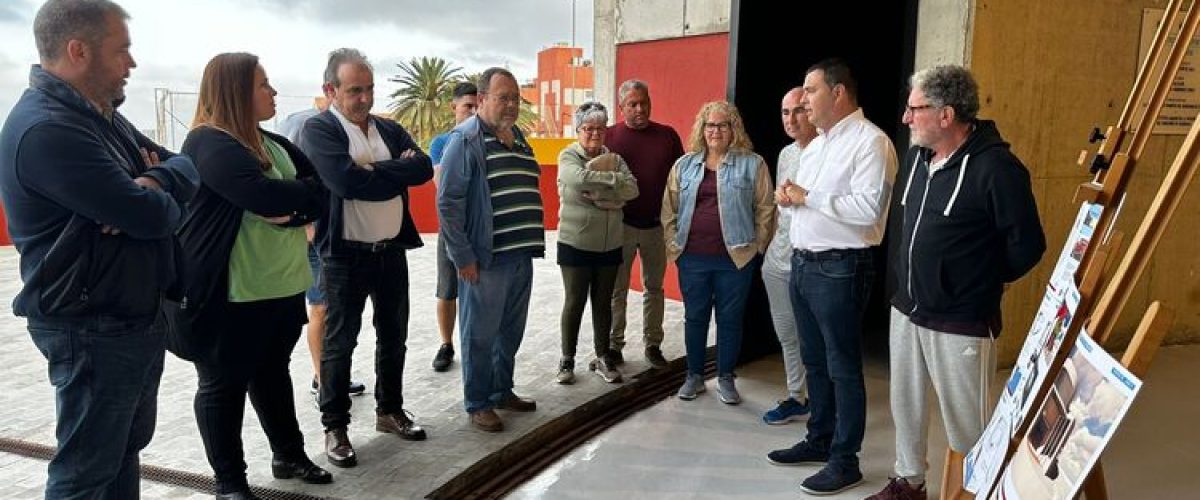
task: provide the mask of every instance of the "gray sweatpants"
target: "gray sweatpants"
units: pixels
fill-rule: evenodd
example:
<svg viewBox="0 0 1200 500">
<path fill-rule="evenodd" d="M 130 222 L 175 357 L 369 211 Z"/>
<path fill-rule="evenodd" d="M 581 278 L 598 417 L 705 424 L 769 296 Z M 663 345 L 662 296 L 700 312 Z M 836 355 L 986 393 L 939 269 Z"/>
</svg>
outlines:
<svg viewBox="0 0 1200 500">
<path fill-rule="evenodd" d="M 773 325 L 781 346 L 785 370 L 787 387 L 790 397 L 803 404 L 807 399 L 807 388 L 805 382 L 805 369 L 801 356 L 799 334 L 790 296 L 790 272 L 781 272 L 764 265 L 762 271 L 763 280 L 768 298 Z"/>
<path fill-rule="evenodd" d="M 906 315 L 892 307 L 890 329 L 891 409 L 896 431 L 896 453 L 895 474 L 914 483 L 923 482 L 928 465 L 926 460 L 929 419 L 928 391 L 931 385 L 935 392 L 951 449 L 965 455 L 980 437 L 990 417 L 992 399 L 988 395 L 996 364 L 995 341 L 990 338 L 980 338 L 931 330 L 913 324 Z"/>
</svg>

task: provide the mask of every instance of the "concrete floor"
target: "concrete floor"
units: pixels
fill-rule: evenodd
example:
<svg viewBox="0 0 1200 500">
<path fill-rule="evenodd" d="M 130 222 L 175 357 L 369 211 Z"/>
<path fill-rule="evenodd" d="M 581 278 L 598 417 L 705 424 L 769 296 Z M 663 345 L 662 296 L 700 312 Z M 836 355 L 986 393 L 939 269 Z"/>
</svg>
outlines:
<svg viewBox="0 0 1200 500">
<path fill-rule="evenodd" d="M 789 446 L 802 437 L 804 422 L 780 426 L 766 426 L 759 418 L 782 394 L 782 363 L 776 356 L 740 368 L 738 383 L 744 402 L 737 406 L 727 406 L 715 399 L 715 380 L 708 381 L 709 391 L 690 403 L 673 397 L 621 423 L 584 445 L 509 496 L 515 499 L 582 499 L 599 498 L 710 499 L 746 498 L 763 499 L 805 497 L 798 487 L 800 481 L 819 470 L 817 466 L 781 467 L 768 464 L 764 455 L 772 449 Z M 1200 366 L 1200 346 L 1182 346 L 1161 349 L 1140 395 L 1103 457 L 1110 498 L 1198 499 L 1200 455 L 1195 449 L 1200 443 L 1200 390 L 1196 384 L 1196 368 Z M 879 491 L 892 471 L 894 433 L 888 408 L 886 364 L 880 360 L 869 360 L 866 369 L 868 408 L 867 434 L 860 457 L 866 483 L 832 498 L 859 499 Z M 939 420 L 931 429 L 929 498 L 936 498 L 946 440 Z M 1000 383 L 1008 376 L 1006 372 L 997 378 Z"/>
</svg>

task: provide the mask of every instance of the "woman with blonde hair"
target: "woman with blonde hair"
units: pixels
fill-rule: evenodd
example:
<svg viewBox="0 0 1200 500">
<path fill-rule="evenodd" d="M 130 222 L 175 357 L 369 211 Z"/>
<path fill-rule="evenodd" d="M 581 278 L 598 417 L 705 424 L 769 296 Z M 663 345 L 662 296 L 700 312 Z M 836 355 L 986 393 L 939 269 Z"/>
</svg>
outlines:
<svg viewBox="0 0 1200 500">
<path fill-rule="evenodd" d="M 733 104 L 722 100 L 704 104 L 696 117 L 688 145 L 689 152 L 677 161 L 670 172 L 661 215 L 668 258 L 676 262 L 685 311 L 685 337 L 687 377 L 677 396 L 689 401 L 705 390 L 703 371 L 709 321 L 716 307 L 718 398 L 726 404 L 738 404 L 741 399 L 736 388 L 733 371 L 740 350 L 743 315 L 754 272 L 753 262 L 767 249 L 773 233 L 775 206 L 770 175 L 764 158 L 754 153 L 739 113 Z"/>
<path fill-rule="evenodd" d="M 190 212 L 178 234 L 186 258 L 185 296 L 175 323 L 190 321 L 189 329 L 205 339 L 205 347 L 194 357 L 200 384 L 193 404 L 206 453 L 215 474 L 218 499 L 253 499 L 248 483 L 240 433 L 247 393 L 267 436 L 273 453 L 272 471 L 275 478 L 297 478 L 310 483 L 330 483 L 332 476 L 307 458 L 296 414 L 288 361 L 306 320 L 304 293 L 311 283 L 304 226 L 323 214 L 327 193 L 308 158 L 283 137 L 260 129 L 258 123 L 275 115 L 274 90 L 256 56 L 244 53 L 224 53 L 213 58 L 204 70 L 195 121 L 181 150 L 194 159 L 203 185 L 189 206 Z"/>
</svg>

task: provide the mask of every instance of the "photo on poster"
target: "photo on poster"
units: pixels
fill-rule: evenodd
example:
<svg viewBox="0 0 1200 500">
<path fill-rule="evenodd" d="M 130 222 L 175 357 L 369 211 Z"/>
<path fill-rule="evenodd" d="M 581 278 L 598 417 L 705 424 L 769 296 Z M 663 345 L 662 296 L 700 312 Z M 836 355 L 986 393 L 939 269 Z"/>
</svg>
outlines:
<svg viewBox="0 0 1200 500">
<path fill-rule="evenodd" d="M 1088 248 L 1103 209 L 1102 205 L 1083 202 L 1054 267 L 1049 284 L 1054 288 L 1060 290 L 1064 289 L 1067 282 L 1074 283 L 1074 276 Z"/>
<path fill-rule="evenodd" d="M 1086 332 L 1082 332 L 1047 396 L 1035 413 L 1029 429 L 1018 445 L 992 498 L 1011 500 L 1020 499 L 1070 499 L 1074 497 L 1127 412 L 1141 386 L 1141 381 L 1092 340 Z"/>
<path fill-rule="evenodd" d="M 965 458 L 963 475 L 964 481 L 964 489 L 977 495 L 986 495 L 995 482 L 1005 458 L 1012 431 L 1009 411 L 1003 411 L 998 407 L 981 437 Z"/>
<path fill-rule="evenodd" d="M 1039 388 L 1045 384 L 1046 376 L 1052 362 L 1057 357 L 1080 301 L 1080 295 L 1072 280 L 1061 293 L 1048 288 L 1042 305 L 1014 366 L 1013 371 L 1005 385 L 1002 397 L 1009 399 L 998 404 L 998 411 L 1008 411 L 1012 432 L 1016 432 L 1029 414 Z"/>
</svg>

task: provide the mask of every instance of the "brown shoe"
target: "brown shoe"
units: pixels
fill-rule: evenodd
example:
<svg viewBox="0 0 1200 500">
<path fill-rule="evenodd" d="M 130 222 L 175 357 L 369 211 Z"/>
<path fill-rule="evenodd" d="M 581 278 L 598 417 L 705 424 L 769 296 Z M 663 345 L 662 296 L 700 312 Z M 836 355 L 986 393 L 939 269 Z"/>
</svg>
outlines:
<svg viewBox="0 0 1200 500">
<path fill-rule="evenodd" d="M 513 394 L 495 406 L 498 409 L 519 412 L 531 412 L 536 410 L 536 403 L 534 400 L 527 398 L 522 398 Z"/>
<path fill-rule="evenodd" d="M 325 453 L 328 460 L 331 464 L 340 467 L 353 467 L 357 465 L 357 458 L 354 450 L 350 442 L 345 428 L 333 428 L 325 431 Z"/>
<path fill-rule="evenodd" d="M 426 439 L 426 432 L 412 420 L 411 415 L 408 411 L 403 410 L 399 413 L 387 414 L 377 414 L 376 421 L 376 430 L 380 432 L 391 433 L 398 435 L 401 439 L 412 441 L 421 441 Z"/>
<path fill-rule="evenodd" d="M 926 500 L 927 496 L 924 483 L 918 486 L 913 486 L 905 478 L 891 478 L 885 488 L 878 493 L 867 498 L 867 500 Z"/>
<path fill-rule="evenodd" d="M 504 428 L 503 423 L 499 416 L 491 409 L 484 409 L 469 414 L 469 420 L 475 427 L 486 432 L 500 432 Z"/>
</svg>

